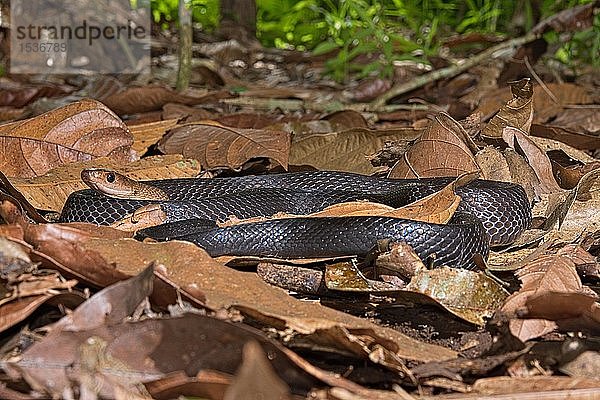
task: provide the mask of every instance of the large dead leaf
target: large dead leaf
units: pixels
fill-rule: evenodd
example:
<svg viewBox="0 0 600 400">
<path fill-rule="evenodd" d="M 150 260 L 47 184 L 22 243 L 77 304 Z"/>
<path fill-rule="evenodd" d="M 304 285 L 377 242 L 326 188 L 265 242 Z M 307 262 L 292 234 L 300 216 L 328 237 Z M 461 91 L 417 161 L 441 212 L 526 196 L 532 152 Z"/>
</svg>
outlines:
<svg viewBox="0 0 600 400">
<path fill-rule="evenodd" d="M 131 149 L 133 138 L 125 125 L 113 112 L 101 103 L 87 99 L 79 101 L 30 119 L 0 126 L 0 168 L 7 176 L 24 177 L 32 177 L 41 175 L 53 168 L 70 162 L 87 161 L 95 158 L 108 156 L 117 162 L 132 161 L 137 157 Z"/>
<path fill-rule="evenodd" d="M 409 128 L 401 128 L 377 131 L 364 128 L 355 128 L 346 131 L 307 135 L 298 139 L 294 138 L 290 151 L 289 165 L 309 165 L 317 169 L 353 172 L 365 174 L 371 174 L 377 171 L 369 162 L 368 157 L 382 148 L 387 141 L 413 140 L 421 134 L 421 130 Z"/>
<path fill-rule="evenodd" d="M 511 182 L 511 175 L 509 165 L 505 157 L 501 151 L 492 146 L 487 146 L 475 154 L 475 158 L 484 179 L 498 181 Z"/>
<path fill-rule="evenodd" d="M 39 82 L 35 84 L 29 84 L 13 81 L 7 81 L 5 76 L 3 80 L 0 84 L 0 106 L 10 106 L 16 108 L 21 108 L 40 98 L 45 98 L 62 97 L 72 92 L 75 88 L 67 85 L 58 85 L 50 82 L 46 83 Z"/>
<path fill-rule="evenodd" d="M 528 132 L 533 120 L 533 85 L 528 77 L 519 81 L 511 83 L 510 87 L 513 98 L 507 102 L 491 120 L 482 132 L 482 136 L 496 139 L 502 137 L 504 128 L 510 126 L 518 128 L 526 132 Z"/>
<path fill-rule="evenodd" d="M 237 374 L 224 396 L 224 400 L 232 400 L 241 399 L 251 394 L 259 398 L 267 398 L 286 400 L 291 399 L 291 394 L 287 385 L 276 373 L 269 359 L 260 345 L 254 341 L 248 341 L 243 348 L 243 361 Z"/>
<path fill-rule="evenodd" d="M 540 257 L 519 270 L 518 275 L 522 282 L 522 288 L 507 299 L 501 309 L 505 313 L 512 315 L 517 315 L 517 311 L 524 307 L 531 296 L 538 296 L 543 293 L 556 292 L 579 293 L 583 287 L 572 260 L 565 256 L 558 256 L 550 255 Z M 555 330 L 557 326 L 555 322 L 544 319 L 512 319 L 509 324 L 510 329 L 513 334 L 523 341 L 538 337 Z"/>
<path fill-rule="evenodd" d="M 144 154 L 148 149 L 151 146 L 155 144 L 171 129 L 178 125 L 178 119 L 169 119 L 158 121 L 132 125 L 128 125 L 134 139 L 134 142 L 132 148 L 140 154 Z"/>
<path fill-rule="evenodd" d="M 533 169 L 539 182 L 535 187 L 537 195 L 555 193 L 561 193 L 562 190 L 556 181 L 553 175 L 551 162 L 546 154 L 526 133 L 519 129 L 510 126 L 504 128 L 502 135 L 503 139 L 509 146 L 517 151 L 522 150 L 529 164 Z"/>
<path fill-rule="evenodd" d="M 159 149 L 165 154 L 182 154 L 186 157 L 198 159 L 204 169 L 214 169 L 225 168 L 238 169 L 249 160 L 262 157 L 269 158 L 287 169 L 288 163 L 288 156 L 290 141 L 290 135 L 282 131 L 273 131 L 253 129 L 241 129 L 227 127 L 212 121 L 201 123 L 188 124 L 171 130 L 158 144 Z"/>
<path fill-rule="evenodd" d="M 241 363 L 242 349 L 247 342 L 254 341 L 270 354 L 271 365 L 283 380 L 297 391 L 306 391 L 319 381 L 298 366 L 295 360 L 291 360 L 280 344 L 264 336 L 261 332 L 241 324 L 234 324 L 201 315 L 187 314 L 177 318 L 147 320 L 136 322 L 120 322 L 88 329 L 57 330 L 50 333 L 40 341 L 29 347 L 21 357 L 12 360 L 7 367 L 14 373 L 21 373 L 34 388 L 42 388 L 56 394 L 64 393 L 70 386 L 73 379 L 85 385 L 85 380 L 81 379 L 87 375 L 95 385 L 91 389 L 104 398 L 120 398 L 113 394 L 115 384 L 137 392 L 136 385 L 164 377 L 168 374 L 180 371 L 191 377 L 203 371 L 214 370 L 233 375 Z M 348 386 L 361 387 L 348 381 Z"/>
<path fill-rule="evenodd" d="M 478 150 L 465 132 L 464 128 L 448 115 L 440 112 L 426 131 L 408 150 L 392 169 L 388 176 L 392 178 L 412 178 L 446 176 L 457 176 L 465 173 L 469 174 L 479 172 L 479 168 L 476 163 L 472 153 Z"/>
<path fill-rule="evenodd" d="M 206 252 L 191 243 L 183 242 L 143 243 L 130 239 L 121 239 L 94 237 L 94 232 L 86 232 L 73 226 L 56 224 L 26 227 L 26 238 L 46 260 L 51 259 L 57 265 L 86 281 L 102 286 L 141 272 L 142 268 L 152 262 L 164 265 L 156 270 L 163 281 L 214 310 L 233 307 L 256 319 L 260 319 L 281 328 L 288 327 L 304 334 L 315 334 L 342 326 L 351 330 L 356 329 L 369 330 L 371 339 L 388 343 L 385 350 L 404 358 L 421 360 L 444 359 L 455 355 L 450 350 L 411 339 L 394 330 L 380 327 L 369 322 L 313 303 L 302 302 L 265 283 L 257 275 L 231 269 L 210 258 Z M 104 226 L 98 233 L 115 231 Z"/>
<path fill-rule="evenodd" d="M 194 160 L 184 159 L 181 155 L 151 156 L 128 164 L 119 163 L 106 157 L 83 163 L 74 163 L 55 168 L 43 175 L 33 178 L 10 178 L 10 183 L 23 195 L 27 202 L 37 209 L 60 212 L 68 196 L 74 191 L 89 188 L 80 178 L 81 170 L 85 168 L 105 168 L 117 170 L 129 177 L 136 180 L 149 180 L 194 177 L 200 173 L 200 164 Z"/>
<path fill-rule="evenodd" d="M 527 298 L 525 305 L 520 312 L 520 317 L 533 318 L 541 318 L 555 322 L 561 331 L 586 331 L 596 335 L 600 332 L 600 305 L 597 301 L 597 296 L 591 294 L 571 292 L 554 292 L 550 291 L 533 295 Z"/>
</svg>

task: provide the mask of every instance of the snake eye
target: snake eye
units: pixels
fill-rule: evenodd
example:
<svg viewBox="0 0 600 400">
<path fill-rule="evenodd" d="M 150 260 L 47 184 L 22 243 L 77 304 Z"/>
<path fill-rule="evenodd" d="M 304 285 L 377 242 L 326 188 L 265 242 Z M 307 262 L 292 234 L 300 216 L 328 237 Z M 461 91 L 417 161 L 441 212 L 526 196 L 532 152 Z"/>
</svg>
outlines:
<svg viewBox="0 0 600 400">
<path fill-rule="evenodd" d="M 114 182 L 116 178 L 114 173 L 110 172 L 112 173 L 108 173 L 106 177 L 107 182 L 112 183 Z"/>
</svg>

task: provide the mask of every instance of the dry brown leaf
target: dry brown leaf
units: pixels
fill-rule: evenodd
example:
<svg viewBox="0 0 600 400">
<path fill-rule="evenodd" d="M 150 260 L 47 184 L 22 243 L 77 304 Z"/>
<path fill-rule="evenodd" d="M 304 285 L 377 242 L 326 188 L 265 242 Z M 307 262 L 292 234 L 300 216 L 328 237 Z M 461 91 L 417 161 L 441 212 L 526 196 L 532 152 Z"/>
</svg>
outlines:
<svg viewBox="0 0 600 400">
<path fill-rule="evenodd" d="M 600 161 L 596 161 L 591 163 L 582 165 L 576 164 L 572 166 L 564 167 L 558 163 L 551 159 L 556 178 L 561 187 L 569 190 L 575 188 L 579 184 L 583 177 L 591 172 L 600 168 Z M 589 194 L 590 186 L 578 193 L 579 200 L 586 200 L 590 198 Z"/>
<path fill-rule="evenodd" d="M 571 105 L 593 104 L 594 100 L 587 92 L 586 88 L 572 83 L 549 83 L 545 86 L 552 95 L 551 97 L 544 88 L 537 86 L 533 104 L 535 110 L 534 121 L 537 123 L 545 123 L 555 118 L 568 111 L 564 106 Z M 552 96 L 559 101 L 557 103 L 553 100 Z"/>
<path fill-rule="evenodd" d="M 132 161 L 138 157 L 132 149 L 133 138 L 125 125 L 113 112 L 101 103 L 94 100 L 85 99 L 54 110 L 33 118 L 0 126 L 0 144 L 2 148 L 0 155 L 0 168 L 7 176 L 22 177 L 32 177 L 41 175 L 53 168 L 70 162 L 87 161 L 95 158 L 107 156 L 119 162 Z"/>
<path fill-rule="evenodd" d="M 585 163 L 589 163 L 597 160 L 586 152 L 577 149 L 557 140 L 551 139 L 532 136 L 528 137 L 546 152 L 553 151 L 562 151 L 575 160 Z"/>
<path fill-rule="evenodd" d="M 498 150 L 492 146 L 487 146 L 476 154 L 475 158 L 484 179 L 516 183 L 520 185 L 524 188 L 530 203 L 535 197 L 535 192 L 534 188 L 538 185 L 539 180 L 536 176 L 534 171 L 524 158 L 519 155 L 513 149 L 508 148 L 503 151 Z"/>
<path fill-rule="evenodd" d="M 500 310 L 510 315 L 517 315 L 518 311 L 526 305 L 529 297 L 552 291 L 577 293 L 581 291 L 582 284 L 572 260 L 565 256 L 546 255 L 538 258 L 518 271 L 517 275 L 522 282 L 522 288 L 508 298 Z M 509 324 L 510 329 L 513 334 L 523 341 L 538 337 L 555 330 L 557 326 L 555 322 L 544 319 L 512 319 Z"/>
<path fill-rule="evenodd" d="M 274 370 L 272 365 L 260 344 L 254 341 L 248 341 L 243 348 L 243 360 L 237 373 L 225 393 L 223 400 L 236 400 L 245 398 L 251 393 L 255 398 L 286 400 L 291 400 L 291 394 L 287 385 L 277 374 Z"/>
<path fill-rule="evenodd" d="M 569 130 L 579 132 L 579 133 L 592 135 L 597 137 L 596 133 L 600 132 L 600 113 L 598 113 L 598 105 L 596 104 L 590 107 L 576 107 L 564 109 L 551 124 L 554 126 L 559 126 Z"/>
<path fill-rule="evenodd" d="M 118 115 L 131 114 L 160 110 L 167 103 L 179 103 L 187 105 L 193 105 L 216 101 L 222 98 L 233 96 L 226 91 L 212 92 L 198 96 L 189 96 L 181 94 L 172 89 L 159 86 L 145 86 L 143 87 L 131 87 L 119 92 L 104 98 L 103 102 Z"/>
<path fill-rule="evenodd" d="M 340 131 L 348 129 L 357 128 L 368 128 L 368 123 L 364 116 L 360 113 L 356 111 L 350 110 L 342 110 L 330 114 L 322 118 L 324 120 L 329 121 L 334 131 Z"/>
<path fill-rule="evenodd" d="M 423 262 L 417 255 L 412 247 L 403 242 L 396 242 L 391 244 L 389 251 L 378 256 L 375 262 L 375 272 L 380 278 L 384 275 L 391 276 L 398 276 L 404 279 L 406 278 L 410 279 L 420 270 L 426 268 Z"/>
<path fill-rule="evenodd" d="M 308 216 L 312 217 L 367 216 L 384 216 L 394 218 L 401 218 L 440 224 L 444 224 L 449 221 L 458 207 L 461 199 L 454 191 L 456 182 L 452 182 L 440 190 L 410 204 L 396 209 L 392 207 L 376 203 L 364 202 L 349 202 L 332 205 L 319 212 L 313 213 Z"/>
<path fill-rule="evenodd" d="M 519 315 L 526 318 L 535 318 L 553 321 L 563 331 L 587 331 L 595 335 L 600 333 L 600 306 L 597 295 L 573 292 L 565 292 L 547 291 L 541 293 L 535 294 L 528 297 Z"/>
<path fill-rule="evenodd" d="M 564 192 L 556 181 L 552 172 L 552 165 L 547 155 L 526 133 L 519 129 L 510 126 L 503 129 L 502 136 L 503 140 L 514 150 L 521 149 L 527 159 L 528 163 L 533 169 L 539 182 L 535 187 L 537 195 Z"/>
<path fill-rule="evenodd" d="M 180 155 L 167 155 L 165 156 L 152 156 L 127 164 L 119 163 L 107 158 L 99 158 L 89 162 L 81 163 L 74 163 L 58 167 L 41 176 L 29 179 L 19 178 L 11 178 L 10 182 L 25 198 L 35 209 L 47 210 L 59 212 L 62 208 L 68 196 L 74 191 L 89 188 L 86 184 L 81 181 L 80 173 L 83 168 L 105 168 L 117 170 L 129 177 L 136 180 L 147 180 L 195 177 L 200 173 L 200 164 L 194 160 L 185 159 Z"/>
<path fill-rule="evenodd" d="M 524 78 L 519 81 L 511 83 L 510 87 L 513 98 L 508 101 L 490 121 L 487 126 L 483 129 L 482 134 L 483 137 L 493 138 L 497 139 L 503 137 L 503 129 L 509 126 L 518 128 L 526 132 L 528 132 L 533 120 L 533 86 L 529 78 Z"/>
<path fill-rule="evenodd" d="M 446 176 L 456 176 L 466 173 L 480 172 L 472 153 L 477 150 L 460 124 L 445 113 L 439 113 L 426 131 L 408 150 L 389 173 L 390 178 L 412 178 Z"/>
<path fill-rule="evenodd" d="M 178 123 L 178 119 L 169 119 L 160 121 L 138 124 L 132 125 L 128 125 L 130 131 L 133 136 L 134 141 L 132 147 L 136 151 L 140 154 L 145 154 L 149 147 L 155 144 L 165 135 L 167 131 L 176 127 Z"/>
<path fill-rule="evenodd" d="M 41 307 L 45 305 L 49 305 L 62 307 L 66 307 L 72 309 L 76 307 L 83 302 L 87 298 L 84 294 L 77 291 L 71 291 L 69 292 L 58 292 L 50 293 L 18 299 L 2 305 L 0 308 L 0 331 L 4 332 L 10 328 L 20 323 L 28 318 L 32 314 Z"/>
<path fill-rule="evenodd" d="M 530 131 L 531 135 L 560 141 L 573 147 L 580 150 L 594 150 L 600 148 L 600 137 L 597 135 L 586 134 L 569 128 L 554 125 L 543 125 L 533 124 Z M 599 116 L 600 113 L 596 112 L 595 115 Z"/>
<path fill-rule="evenodd" d="M 187 124 L 172 130 L 159 142 L 158 147 L 165 154 L 182 154 L 186 157 L 198 159 L 205 170 L 224 168 L 239 169 L 243 164 L 252 159 L 262 157 L 269 158 L 287 169 L 290 140 L 290 135 L 282 131 L 272 131 L 253 129 L 246 129 L 230 128 L 213 121 L 205 121 L 201 123 Z"/>
<path fill-rule="evenodd" d="M 498 181 L 511 182 L 511 175 L 509 165 L 504 155 L 499 150 L 492 146 L 487 146 L 475 154 L 475 159 L 484 179 Z"/>
<path fill-rule="evenodd" d="M 135 276 L 109 286 L 96 293 L 74 311 L 68 314 L 52 325 L 52 332 L 69 331 L 80 331 L 108 326 L 122 322 L 132 315 L 143 300 L 152 294 L 154 277 L 154 265 L 152 264 Z"/>
<path fill-rule="evenodd" d="M 312 303 L 307 303 L 294 299 L 278 289 L 265 284 L 258 276 L 229 268 L 209 257 L 207 253 L 191 243 L 175 241 L 160 243 L 143 243 L 130 239 L 98 238 L 91 232 L 85 232 L 75 227 L 59 224 L 30 225 L 26 229 L 26 240 L 35 247 L 38 253 L 43 254 L 46 260 L 51 259 L 65 271 L 77 276 L 83 281 L 102 286 L 139 273 L 143 267 L 154 261 L 165 266 L 157 269 L 161 280 L 176 288 L 191 298 L 214 310 L 233 306 L 245 313 L 264 320 L 283 325 L 305 334 L 314 333 L 318 330 L 334 329 L 339 326 L 347 326 L 356 329 L 372 329 L 375 337 L 390 343 L 390 351 L 404 358 L 421 360 L 444 359 L 454 356 L 454 352 L 444 348 L 423 343 L 409 338 L 394 330 L 380 327 L 365 320 Z M 107 227 L 95 227 L 98 232 L 116 231 Z M 169 293 L 162 289 L 165 297 Z M 164 297 L 159 304 L 164 304 Z"/>
<path fill-rule="evenodd" d="M 528 163 L 526 159 L 524 158 L 511 148 L 508 148 L 504 150 L 503 154 L 507 161 L 510 171 L 511 177 L 511 181 L 522 186 L 527 194 L 530 203 L 536 196 L 536 189 L 539 185 L 539 181 L 533 169 Z"/>
<path fill-rule="evenodd" d="M 161 118 L 164 120 L 168 120 L 173 119 L 182 122 L 187 122 L 185 123 L 210 119 L 216 119 L 218 115 L 217 113 L 203 108 L 198 108 L 176 103 L 168 103 L 163 106 Z"/>
<path fill-rule="evenodd" d="M 6 366 L 14 373 L 21 373 L 33 387 L 43 388 L 51 393 L 64 393 L 73 379 L 86 382 L 80 378 L 90 377 L 87 381 L 102 398 L 132 398 L 114 396 L 114 386 L 118 385 L 132 390 L 144 382 L 164 377 L 168 374 L 181 371 L 193 376 L 202 371 L 216 370 L 230 375 L 235 373 L 242 361 L 241 357 L 243 345 L 250 341 L 258 342 L 262 348 L 272 356 L 272 367 L 280 373 L 285 382 L 296 390 L 313 387 L 318 381 L 289 358 L 282 346 L 259 331 L 241 324 L 234 324 L 214 318 L 192 314 L 186 314 L 178 318 L 147 319 L 142 321 L 117 323 L 109 326 L 103 325 L 89 330 L 53 331 L 22 353 L 20 360 L 14 359 Z M 195 358 L 186 356 L 195 353 Z M 349 381 L 349 385 L 359 386 Z"/>
<path fill-rule="evenodd" d="M 290 151 L 289 165 L 309 165 L 317 169 L 353 172 L 365 174 L 371 174 L 377 171 L 368 160 L 368 156 L 372 155 L 382 148 L 386 141 L 413 140 L 421 134 L 421 130 L 409 128 L 402 128 L 378 131 L 361 128 L 356 128 L 345 131 L 310 135 L 298 139 L 294 138 Z"/>
</svg>

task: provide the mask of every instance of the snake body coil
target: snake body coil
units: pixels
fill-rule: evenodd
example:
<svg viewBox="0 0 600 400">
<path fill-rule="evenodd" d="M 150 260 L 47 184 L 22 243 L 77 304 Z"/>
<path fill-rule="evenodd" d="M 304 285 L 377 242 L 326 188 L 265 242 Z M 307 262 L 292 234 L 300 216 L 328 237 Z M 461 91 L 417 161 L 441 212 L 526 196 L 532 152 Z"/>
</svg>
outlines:
<svg viewBox="0 0 600 400">
<path fill-rule="evenodd" d="M 520 186 L 508 183 L 477 180 L 457 189 L 456 193 L 462 198 L 458 211 L 448 225 L 441 225 L 384 217 L 299 218 L 276 220 L 219 228 L 207 221 L 223 220 L 232 215 L 241 218 L 268 216 L 280 211 L 297 214 L 307 214 L 339 202 L 357 200 L 370 200 L 397 207 L 407 204 L 439 190 L 452 181 L 451 177 L 414 180 L 383 179 L 342 172 L 318 171 L 230 178 L 161 180 L 142 182 L 152 187 L 169 200 L 138 200 L 109 197 L 92 190 L 74 192 L 66 202 L 61 215 L 62 222 L 83 221 L 106 225 L 122 218 L 145 204 L 158 203 L 173 224 L 166 224 L 140 231 L 140 235 L 162 239 L 174 238 L 192 241 L 204 248 L 212 255 L 249 255 L 283 257 L 314 257 L 365 254 L 381 239 L 404 241 L 411 245 L 423 260 L 435 254 L 435 264 L 471 268 L 473 254 L 478 253 L 486 256 L 489 244 L 500 245 L 511 243 L 532 222 L 528 199 Z"/>
</svg>

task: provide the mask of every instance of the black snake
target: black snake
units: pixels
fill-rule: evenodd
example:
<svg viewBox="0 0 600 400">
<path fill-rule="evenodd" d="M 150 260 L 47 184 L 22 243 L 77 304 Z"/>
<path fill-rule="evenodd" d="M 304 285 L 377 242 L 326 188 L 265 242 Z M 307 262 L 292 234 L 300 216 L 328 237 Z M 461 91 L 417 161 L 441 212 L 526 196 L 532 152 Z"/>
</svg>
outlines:
<svg viewBox="0 0 600 400">
<path fill-rule="evenodd" d="M 214 221 L 225 220 L 232 215 L 241 218 L 272 215 L 278 212 L 308 214 L 340 202 L 359 200 L 379 202 L 395 207 L 405 205 L 439 190 L 451 182 L 453 178 L 434 178 L 414 180 L 384 179 L 343 172 L 320 171 L 209 179 L 198 178 L 146 181 L 140 186 L 142 190 L 120 191 L 122 185 L 116 185 L 119 190 L 111 192 L 116 180 L 125 178 L 110 171 L 97 170 L 91 187 L 125 198 L 110 197 L 93 190 L 84 190 L 71 193 L 60 216 L 63 222 L 81 221 L 108 225 L 147 204 L 159 204 L 170 223 L 140 230 L 137 236 L 161 239 L 179 239 L 191 241 L 206 249 L 212 255 L 247 255 L 283 258 L 295 258 L 363 255 L 373 248 L 380 239 L 408 242 L 422 259 L 431 259 L 434 264 L 468 268 L 473 267 L 473 254 L 487 256 L 489 245 L 504 245 L 513 242 L 520 233 L 530 226 L 531 218 L 530 206 L 524 191 L 519 185 L 501 182 L 476 180 L 455 190 L 462 200 L 456 213 L 448 224 L 442 225 L 385 217 L 363 217 L 293 218 L 222 227 L 217 227 Z M 89 185 L 91 171 L 82 173 Z"/>
</svg>

